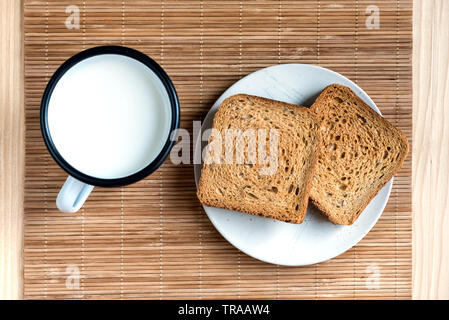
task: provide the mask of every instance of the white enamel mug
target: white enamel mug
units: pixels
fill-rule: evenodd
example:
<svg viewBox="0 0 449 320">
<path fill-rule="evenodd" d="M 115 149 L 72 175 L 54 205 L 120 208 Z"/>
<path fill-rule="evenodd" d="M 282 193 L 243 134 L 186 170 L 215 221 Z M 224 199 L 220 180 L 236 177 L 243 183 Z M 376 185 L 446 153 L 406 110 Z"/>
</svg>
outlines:
<svg viewBox="0 0 449 320">
<path fill-rule="evenodd" d="M 88 49 L 77 54 L 62 64 L 52 76 L 44 92 L 41 104 L 40 120 L 42 136 L 49 152 L 58 165 L 70 175 L 59 192 L 56 202 L 58 208 L 64 212 L 75 212 L 80 209 L 95 186 L 106 187 L 119 187 L 139 181 L 153 172 L 164 162 L 172 147 L 176 138 L 173 134 L 179 126 L 180 109 L 178 97 L 173 84 L 163 69 L 153 60 L 146 55 L 133 49 L 119 46 L 102 46 Z"/>
</svg>

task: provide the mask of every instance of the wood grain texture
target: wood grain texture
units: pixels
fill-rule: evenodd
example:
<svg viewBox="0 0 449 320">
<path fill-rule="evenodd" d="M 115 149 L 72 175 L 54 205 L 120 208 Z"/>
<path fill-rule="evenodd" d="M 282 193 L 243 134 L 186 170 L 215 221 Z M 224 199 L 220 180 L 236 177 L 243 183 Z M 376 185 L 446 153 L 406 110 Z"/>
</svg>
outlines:
<svg viewBox="0 0 449 320">
<path fill-rule="evenodd" d="M 210 223 L 196 198 L 192 165 L 175 165 L 168 161 L 156 172 L 143 181 L 123 188 L 96 188 L 79 214 L 60 214 L 55 205 L 56 195 L 66 176 L 50 157 L 40 136 L 39 123 L 39 102 L 49 77 L 65 59 L 85 48 L 105 44 L 120 44 L 136 48 L 151 56 L 165 68 L 177 88 L 181 105 L 181 127 L 192 130 L 192 120 L 201 120 L 219 95 L 242 76 L 269 65 L 284 63 L 304 63 L 321 65 L 341 73 L 358 83 L 374 100 L 386 118 L 403 131 L 411 142 L 412 135 L 411 68 L 412 36 L 412 0 L 383 1 L 343 0 L 337 3 L 333 0 L 279 1 L 147 1 L 63 0 L 53 1 L 25 0 L 25 76 L 26 160 L 25 199 L 24 298 L 199 298 L 389 298 L 411 298 L 411 155 L 396 178 L 389 202 L 381 218 L 373 229 L 356 247 L 329 261 L 312 266 L 290 268 L 266 264 L 242 254 L 222 238 Z M 381 29 L 368 29 L 365 24 L 366 8 L 374 3 L 380 8 Z M 80 14 L 80 28 L 66 29 L 67 8 L 76 4 Z"/>
<path fill-rule="evenodd" d="M 24 119 L 23 96 L 23 58 L 22 1 L 12 0 L 1 0 L 0 5 L 0 299 L 17 299 L 22 297 L 22 277 L 23 199 L 24 162 Z"/>
<path fill-rule="evenodd" d="M 449 0 L 415 1 L 414 16 L 414 110 L 413 118 L 414 126 L 413 134 L 414 140 L 413 159 L 413 189 L 414 216 L 413 223 L 413 299 L 449 299 L 449 116 L 449 43 L 447 39 L 447 32 L 449 28 Z"/>
</svg>

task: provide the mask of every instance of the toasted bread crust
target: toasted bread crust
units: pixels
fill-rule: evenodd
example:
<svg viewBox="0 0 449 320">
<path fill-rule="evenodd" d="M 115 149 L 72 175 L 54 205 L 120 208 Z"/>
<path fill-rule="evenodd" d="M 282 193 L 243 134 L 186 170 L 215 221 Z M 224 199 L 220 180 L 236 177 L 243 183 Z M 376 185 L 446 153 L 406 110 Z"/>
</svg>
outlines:
<svg viewBox="0 0 449 320">
<path fill-rule="evenodd" d="M 329 120 L 326 113 L 323 120 L 323 112 L 327 111 L 330 105 L 335 104 L 335 101 L 329 101 L 337 96 L 336 91 L 345 94 L 348 99 L 352 101 L 358 109 L 359 107 L 373 116 L 375 125 L 386 127 L 392 132 L 392 135 L 400 147 L 398 157 L 391 167 L 391 169 L 384 174 L 377 185 L 369 191 L 362 203 L 354 206 L 353 210 L 344 213 L 338 212 L 340 208 L 329 204 L 329 200 L 323 197 L 322 194 L 317 192 L 319 184 L 321 188 L 324 184 L 322 178 L 314 178 L 314 182 L 310 196 L 311 203 L 315 206 L 327 216 L 329 220 L 336 224 L 350 225 L 354 223 L 369 203 L 386 184 L 401 168 L 409 151 L 409 144 L 404 134 L 366 104 L 348 88 L 337 84 L 333 84 L 324 89 L 311 108 L 321 123 L 321 128 L 323 128 L 325 122 Z M 319 157 L 326 157 L 327 149 L 333 145 L 323 141 L 327 138 L 322 135 L 322 151 Z M 354 168 L 354 162 L 348 161 L 346 163 L 347 167 Z M 332 173 L 338 175 L 340 171 L 331 167 Z M 322 170 L 322 164 L 318 164 L 316 174 Z M 352 130 L 358 130 L 356 125 Z M 332 130 L 325 134 L 330 135 Z M 329 190 L 327 192 L 333 195 Z M 339 95 L 338 99 L 342 100 Z"/>
<path fill-rule="evenodd" d="M 213 128 L 221 131 L 228 127 L 235 128 L 241 127 L 255 129 L 277 127 L 280 132 L 278 170 L 273 176 L 259 176 L 259 164 L 252 166 L 236 164 L 204 164 L 197 192 L 198 198 L 203 205 L 223 208 L 297 224 L 303 222 L 307 208 L 314 168 L 317 162 L 319 142 L 320 138 L 318 129 L 319 125 L 311 111 L 306 108 L 264 98 L 240 94 L 225 99 L 220 106 L 213 123 Z M 303 153 L 298 148 L 304 146 L 305 136 L 308 140 Z M 206 159 L 206 163 L 210 160 L 208 152 Z M 237 178 L 242 174 L 243 180 Z M 271 193 L 270 188 L 276 191 Z M 300 158 L 303 162 L 299 165 Z M 248 188 L 251 192 L 244 191 Z"/>
</svg>

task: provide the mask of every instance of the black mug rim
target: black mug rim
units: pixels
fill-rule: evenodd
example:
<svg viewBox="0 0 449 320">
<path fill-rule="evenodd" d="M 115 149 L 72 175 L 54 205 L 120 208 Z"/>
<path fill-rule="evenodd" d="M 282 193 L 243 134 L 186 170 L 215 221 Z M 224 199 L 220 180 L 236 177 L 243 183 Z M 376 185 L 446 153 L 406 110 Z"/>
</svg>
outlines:
<svg viewBox="0 0 449 320">
<path fill-rule="evenodd" d="M 51 156 L 61 168 L 73 177 L 87 184 L 102 187 L 116 187 L 131 184 L 143 179 L 159 168 L 168 156 L 174 144 L 175 140 L 172 135 L 179 127 L 180 109 L 178 96 L 172 81 L 160 65 L 148 56 L 137 50 L 122 46 L 96 46 L 80 52 L 76 54 L 64 62 L 53 74 L 46 87 L 41 101 L 40 120 L 41 132 L 46 146 Z M 51 96 L 57 83 L 68 70 L 78 63 L 88 58 L 104 54 L 116 54 L 126 56 L 136 60 L 142 63 L 157 75 L 164 87 L 168 95 L 170 103 L 172 117 L 170 127 L 170 131 L 166 142 L 156 158 L 150 163 L 142 169 L 128 176 L 119 178 L 109 179 L 94 177 L 83 173 L 72 166 L 61 156 L 54 144 L 50 134 L 48 123 L 48 108 Z"/>
</svg>

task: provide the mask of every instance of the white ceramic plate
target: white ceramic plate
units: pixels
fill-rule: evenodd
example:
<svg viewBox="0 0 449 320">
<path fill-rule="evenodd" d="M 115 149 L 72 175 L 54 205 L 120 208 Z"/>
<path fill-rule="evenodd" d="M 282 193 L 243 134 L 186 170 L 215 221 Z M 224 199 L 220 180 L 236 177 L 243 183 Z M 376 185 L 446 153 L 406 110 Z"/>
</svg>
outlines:
<svg viewBox="0 0 449 320">
<path fill-rule="evenodd" d="M 255 258 L 269 263 L 292 266 L 307 265 L 325 261 L 341 254 L 359 242 L 370 230 L 374 226 L 381 214 L 388 200 L 393 182 L 392 178 L 370 203 L 352 226 L 335 225 L 309 205 L 305 220 L 302 224 L 298 225 L 281 222 L 269 219 L 212 207 L 203 207 L 209 218 L 218 231 L 234 246 L 245 253 Z M 284 64 L 261 69 L 241 79 L 224 92 L 211 108 L 202 125 L 202 132 L 211 127 L 214 115 L 222 101 L 229 96 L 240 93 L 244 93 L 273 99 L 299 105 L 310 106 L 321 91 L 327 86 L 333 83 L 338 83 L 349 87 L 374 110 L 380 113 L 377 107 L 365 92 L 354 83 L 343 76 L 330 70 L 316 66 L 299 64 Z M 198 137 L 195 148 L 195 159 L 199 159 L 199 154 L 207 142 Z M 195 165 L 195 178 L 198 185 L 202 165 Z"/>
</svg>

